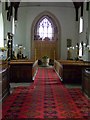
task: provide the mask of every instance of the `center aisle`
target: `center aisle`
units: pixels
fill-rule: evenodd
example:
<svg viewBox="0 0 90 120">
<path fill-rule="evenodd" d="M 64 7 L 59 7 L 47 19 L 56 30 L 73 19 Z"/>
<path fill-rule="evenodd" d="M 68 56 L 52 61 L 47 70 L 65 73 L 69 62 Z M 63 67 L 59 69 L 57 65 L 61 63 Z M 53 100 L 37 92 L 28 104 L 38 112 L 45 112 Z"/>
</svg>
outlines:
<svg viewBox="0 0 90 120">
<path fill-rule="evenodd" d="M 70 95 L 69 95 L 67 90 L 63 85 L 60 80 L 58 76 L 54 70 L 55 69 L 49 68 L 39 68 L 35 79 L 34 86 L 35 88 L 34 92 L 33 101 L 35 105 L 36 109 L 35 107 L 33 111 L 32 111 L 34 114 L 35 115 L 30 117 L 35 117 L 36 115 L 36 118 L 82 118 L 82 115 L 79 110 L 76 106 L 73 100 Z"/>
</svg>

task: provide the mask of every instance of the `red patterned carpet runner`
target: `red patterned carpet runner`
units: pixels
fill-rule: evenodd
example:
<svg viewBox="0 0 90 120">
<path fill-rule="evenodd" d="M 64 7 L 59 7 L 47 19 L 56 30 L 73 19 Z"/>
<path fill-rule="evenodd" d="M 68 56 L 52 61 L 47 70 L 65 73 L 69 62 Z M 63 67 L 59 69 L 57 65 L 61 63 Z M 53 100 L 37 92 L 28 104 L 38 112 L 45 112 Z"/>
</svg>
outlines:
<svg viewBox="0 0 90 120">
<path fill-rule="evenodd" d="M 55 72 L 52 68 L 39 68 L 33 84 L 34 85 L 32 85 L 28 87 L 17 87 L 11 95 L 7 98 L 3 104 L 3 120 L 21 120 L 25 119 L 32 120 L 38 119 L 39 120 L 80 120 L 89 120 L 90 113 L 90 107 L 88 103 L 90 102 L 84 95 L 79 88 L 67 89 L 61 82 L 59 78 Z"/>
</svg>

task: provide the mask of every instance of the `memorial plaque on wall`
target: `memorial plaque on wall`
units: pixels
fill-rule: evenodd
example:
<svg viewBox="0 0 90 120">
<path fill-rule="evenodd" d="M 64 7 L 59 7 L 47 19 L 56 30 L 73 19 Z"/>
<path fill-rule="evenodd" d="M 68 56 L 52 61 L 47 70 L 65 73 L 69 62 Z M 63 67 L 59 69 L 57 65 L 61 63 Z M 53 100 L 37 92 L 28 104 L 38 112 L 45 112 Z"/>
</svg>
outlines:
<svg viewBox="0 0 90 120">
<path fill-rule="evenodd" d="M 72 40 L 71 39 L 67 39 L 67 47 L 71 47 L 72 45 Z"/>
</svg>

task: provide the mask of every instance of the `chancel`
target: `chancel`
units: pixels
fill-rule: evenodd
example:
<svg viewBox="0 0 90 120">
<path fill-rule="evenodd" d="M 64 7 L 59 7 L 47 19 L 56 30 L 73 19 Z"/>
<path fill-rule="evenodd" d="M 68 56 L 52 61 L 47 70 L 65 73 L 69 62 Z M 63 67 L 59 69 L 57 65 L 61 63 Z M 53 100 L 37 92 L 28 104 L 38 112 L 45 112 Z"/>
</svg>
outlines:
<svg viewBox="0 0 90 120">
<path fill-rule="evenodd" d="M 0 119 L 4 120 L 8 119 L 13 120 L 24 119 L 36 119 L 41 120 L 51 119 L 55 120 L 62 119 L 80 119 L 85 120 L 90 118 L 89 112 L 90 108 L 89 101 L 90 103 L 90 2 L 85 0 L 79 1 L 75 0 L 71 0 L 68 2 L 48 2 L 39 2 L 41 1 L 33 2 L 23 2 L 19 0 L 17 1 L 9 0 L 11 1 L 0 2 L 0 48 L 0 103 L 1 101 L 0 110 Z"/>
</svg>

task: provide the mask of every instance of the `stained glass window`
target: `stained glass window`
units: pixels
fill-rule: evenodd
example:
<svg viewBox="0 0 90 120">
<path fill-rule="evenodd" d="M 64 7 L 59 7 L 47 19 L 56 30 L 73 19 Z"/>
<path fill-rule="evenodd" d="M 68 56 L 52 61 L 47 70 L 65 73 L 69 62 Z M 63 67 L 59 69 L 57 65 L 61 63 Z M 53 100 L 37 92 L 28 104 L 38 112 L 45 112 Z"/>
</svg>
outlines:
<svg viewBox="0 0 90 120">
<path fill-rule="evenodd" d="M 52 39 L 52 32 L 53 30 L 52 25 L 48 19 L 46 18 L 45 18 L 40 22 L 39 27 L 39 32 L 38 30 L 40 38 L 45 39 L 43 38 L 47 37 L 51 39 Z"/>
<path fill-rule="evenodd" d="M 39 40 L 37 39 L 42 40 L 47 40 L 45 39 L 50 40 L 54 39 L 55 35 L 55 32 L 56 28 L 53 22 L 48 16 L 45 16 L 41 18 L 38 22 L 35 28 L 35 34 L 34 39 Z"/>
</svg>

